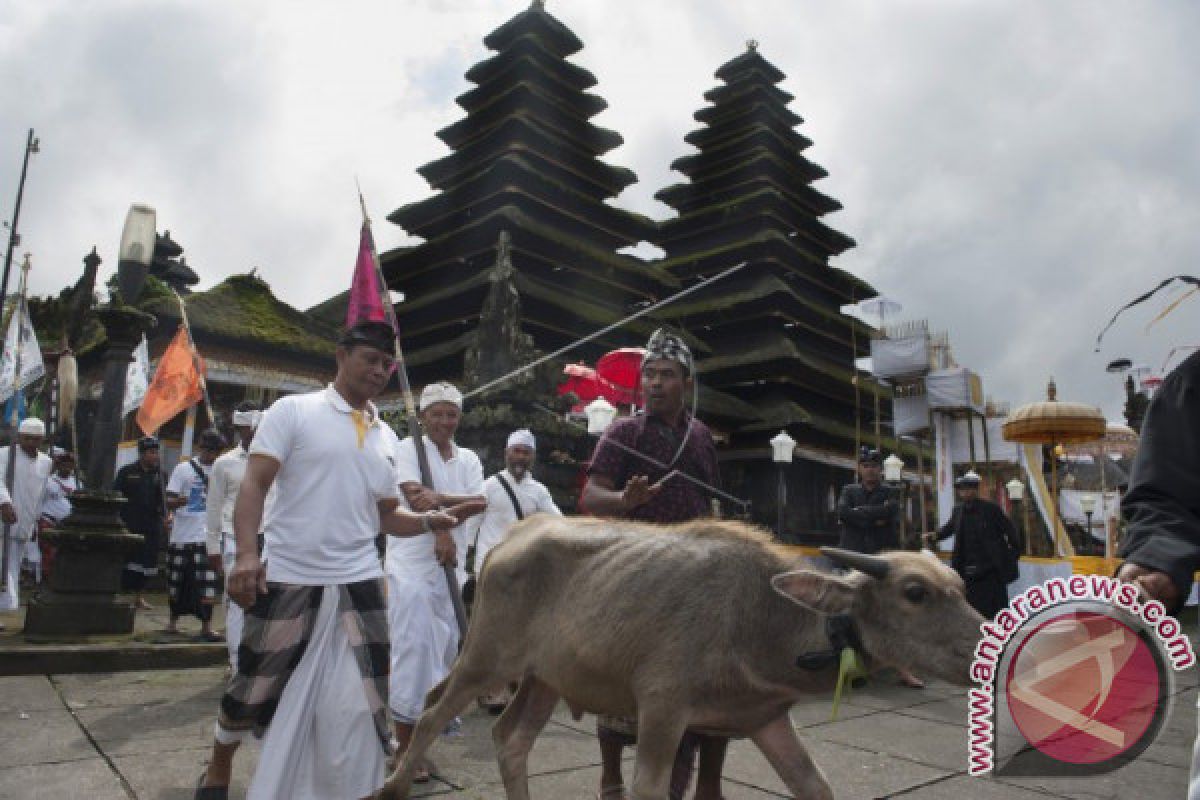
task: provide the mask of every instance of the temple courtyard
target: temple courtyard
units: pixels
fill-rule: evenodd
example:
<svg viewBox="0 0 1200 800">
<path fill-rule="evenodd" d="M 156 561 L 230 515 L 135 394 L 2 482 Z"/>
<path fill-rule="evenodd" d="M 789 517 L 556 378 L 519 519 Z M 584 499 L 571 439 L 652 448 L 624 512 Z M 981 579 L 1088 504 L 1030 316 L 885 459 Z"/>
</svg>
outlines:
<svg viewBox="0 0 1200 800">
<path fill-rule="evenodd" d="M 109 673 L 0 676 L 0 799 L 84 798 L 91 800 L 188 800 L 205 763 L 225 670 L 219 667 Z M 939 685 L 916 691 L 882 678 L 848 696 L 836 721 L 829 721 L 829 697 L 795 707 L 791 717 L 841 798 L 897 797 L 960 800 L 1063 798 L 1127 798 L 1175 800 L 1185 795 L 1190 750 L 1196 731 L 1196 670 L 1179 674 L 1171 715 L 1158 739 L 1139 759 L 1108 775 L 1081 779 L 1019 777 L 978 779 L 966 775 L 965 690 Z M 531 754 L 532 797 L 547 800 L 594 797 L 599 771 L 593 717 L 575 722 L 561 705 Z M 416 794 L 449 798 L 503 798 L 489 733 L 492 718 L 474 708 L 464 717 L 461 735 L 441 740 L 433 752 L 438 777 Z M 746 742 L 734 742 L 727 761 L 725 793 L 728 800 L 789 797 L 756 748 Z M 242 798 L 259 751 L 255 743 L 241 754 L 231 797 Z"/>
</svg>

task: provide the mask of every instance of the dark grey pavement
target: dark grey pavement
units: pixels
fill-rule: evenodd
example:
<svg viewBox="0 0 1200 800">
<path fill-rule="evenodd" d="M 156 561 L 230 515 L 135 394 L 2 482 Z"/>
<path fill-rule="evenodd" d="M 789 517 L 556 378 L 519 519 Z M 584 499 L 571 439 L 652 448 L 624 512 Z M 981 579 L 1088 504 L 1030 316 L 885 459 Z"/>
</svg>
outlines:
<svg viewBox="0 0 1200 800">
<path fill-rule="evenodd" d="M 224 678 L 222 668 L 0 677 L 0 799 L 186 800 L 206 761 L 216 705 Z M 1185 796 L 1187 769 L 1196 728 L 1196 678 L 1194 670 L 1181 675 L 1172 717 L 1154 745 L 1136 761 L 1106 776 L 1072 780 L 1037 778 L 974 779 L 966 776 L 965 697 L 963 690 L 936 685 L 920 692 L 881 681 L 849 697 L 837 722 L 828 721 L 829 697 L 801 705 L 793 711 L 793 720 L 841 798 L 895 797 L 964 800 L 1059 798 L 1124 798 L 1176 800 Z M 599 773 L 593 718 L 575 722 L 561 707 L 531 754 L 532 793 L 540 800 L 593 797 Z M 488 732 L 493 719 L 474 709 L 464 717 L 463 735 L 440 741 L 432 752 L 439 778 L 422 790 L 422 794 L 450 798 L 503 798 Z M 737 741 L 731 748 L 726 771 L 727 800 L 788 797 L 782 785 L 751 744 Z M 257 746 L 248 745 L 238 760 L 233 797 L 242 797 L 257 756 Z"/>
</svg>

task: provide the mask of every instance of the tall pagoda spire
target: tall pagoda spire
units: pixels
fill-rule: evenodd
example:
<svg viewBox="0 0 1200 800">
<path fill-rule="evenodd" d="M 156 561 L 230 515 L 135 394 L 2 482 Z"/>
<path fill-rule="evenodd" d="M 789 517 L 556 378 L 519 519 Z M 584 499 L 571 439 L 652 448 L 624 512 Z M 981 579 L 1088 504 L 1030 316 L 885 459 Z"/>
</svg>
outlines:
<svg viewBox="0 0 1200 800">
<path fill-rule="evenodd" d="M 839 307 L 877 294 L 868 284 L 829 264 L 829 259 L 855 245 L 853 240 L 823 223 L 822 217 L 842 206 L 811 185 L 828 173 L 803 155 L 812 142 L 795 129 L 804 121 L 788 107 L 794 97 L 778 86 L 786 76 L 763 57 L 752 40 L 744 52 L 716 70 L 722 84 L 703 95 L 710 104 L 693 115 L 702 126 L 684 138 L 699 151 L 676 160 L 671 166 L 690 180 L 658 191 L 656 197 L 679 213 L 659 226 L 656 242 L 667 254 L 659 265 L 686 284 L 740 261 L 748 261 L 747 269 L 720 285 L 697 292 L 667 312 L 711 346 L 713 351 L 698 362 L 699 375 L 709 386 L 754 404 L 763 417 L 732 432 L 733 449 L 750 453 L 781 427 L 787 427 L 802 446 L 848 457 L 855 444 L 855 415 L 871 417 L 870 387 L 863 384 L 861 410 L 856 412 L 853 360 L 866 352 L 867 329 L 839 312 Z"/>
<path fill-rule="evenodd" d="M 466 78 L 475 86 L 456 99 L 467 115 L 436 134 L 453 152 L 418 169 L 437 193 L 396 210 L 387 218 L 424 243 L 384 254 L 381 262 L 390 287 L 404 291 L 407 300 L 396 307 L 415 382 L 461 376 L 465 351 L 474 340 L 501 231 L 508 231 L 513 284 L 520 295 L 523 327 L 539 349 L 548 352 L 614 321 L 680 283 L 677 279 L 617 250 L 651 238 L 652 221 L 605 203 L 637 179 L 631 171 L 604 162 L 600 156 L 622 143 L 621 137 L 588 121 L 608 105 L 601 97 L 586 91 L 597 84 L 593 74 L 567 60 L 584 46 L 574 34 L 535 0 L 529 9 L 508 20 L 483 40 L 494 54 L 467 71 Z M 576 352 L 579 357 L 592 357 L 647 333 L 651 322 L 618 331 Z"/>
</svg>

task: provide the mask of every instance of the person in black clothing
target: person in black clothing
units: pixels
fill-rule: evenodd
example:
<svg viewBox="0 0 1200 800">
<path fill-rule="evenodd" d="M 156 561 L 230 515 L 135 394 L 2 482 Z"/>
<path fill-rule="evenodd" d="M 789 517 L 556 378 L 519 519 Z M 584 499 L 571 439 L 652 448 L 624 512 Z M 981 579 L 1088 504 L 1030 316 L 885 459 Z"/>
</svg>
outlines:
<svg viewBox="0 0 1200 800">
<path fill-rule="evenodd" d="M 837 509 L 842 528 L 839 546 L 844 549 L 871 554 L 899 547 L 897 525 L 900 510 L 892 489 L 882 483 L 882 462 L 880 451 L 862 447 L 858 462 L 859 482 L 846 485 L 841 491 Z"/>
<path fill-rule="evenodd" d="M 1170 614 L 1180 611 L 1190 593 L 1195 570 L 1200 569 L 1200 353 L 1193 354 L 1165 378 L 1151 401 L 1143 422 L 1139 446 L 1134 460 L 1129 487 L 1121 502 L 1127 531 L 1119 554 L 1125 559 L 1116 578 L 1139 585 L 1146 594 L 1164 604 Z M 1200 742 L 1198 738 L 1191 766 L 1189 797 L 1200 796 Z"/>
<path fill-rule="evenodd" d="M 113 488 L 125 496 L 127 502 L 121 506 L 120 515 L 125 526 L 130 532 L 144 537 L 143 545 L 133 561 L 126 564 L 123 576 L 123 589 L 136 593 L 135 607 L 144 611 L 151 607 L 142 596 L 147 580 L 157 573 L 159 551 L 161 547 L 167 511 L 165 503 L 164 480 L 160 467 L 160 444 L 154 437 L 145 437 L 138 441 L 138 460 L 121 468 L 115 476 Z"/>
<path fill-rule="evenodd" d="M 967 601 L 986 618 L 992 618 L 1008 604 L 1007 584 L 1017 579 L 1022 544 L 1014 527 L 1004 512 L 997 504 L 979 497 L 980 476 L 970 470 L 954 481 L 959 502 L 955 507 L 949 520 L 935 535 L 938 541 L 955 536 L 950 564 L 964 580 Z"/>
</svg>

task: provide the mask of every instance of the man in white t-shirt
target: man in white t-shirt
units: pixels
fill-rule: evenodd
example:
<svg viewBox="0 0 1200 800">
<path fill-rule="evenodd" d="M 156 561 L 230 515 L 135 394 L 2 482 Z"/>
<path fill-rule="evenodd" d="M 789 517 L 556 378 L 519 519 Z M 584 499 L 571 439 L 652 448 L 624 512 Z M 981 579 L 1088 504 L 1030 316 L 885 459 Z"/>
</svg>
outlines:
<svg viewBox="0 0 1200 800">
<path fill-rule="evenodd" d="M 218 458 L 213 465 L 210 476 L 206 517 L 206 548 L 210 565 L 222 580 L 232 569 L 236 554 L 236 544 L 232 525 L 234 505 L 246 466 L 249 448 L 261 414 L 252 403 L 245 402 L 238 405 L 232 416 L 233 427 L 239 443 L 231 450 Z M 229 595 L 225 592 L 226 628 L 225 634 L 232 672 L 237 670 L 237 653 L 242 631 L 243 611 L 237 604 L 229 602 Z"/>
<path fill-rule="evenodd" d="M 223 641 L 222 636 L 212 630 L 212 614 L 218 591 L 218 578 L 208 559 L 206 547 L 206 517 L 209 476 L 214 462 L 225 445 L 218 431 L 209 429 L 199 436 L 196 456 L 182 461 L 172 471 L 166 489 L 166 506 L 175 512 L 167 552 L 168 577 L 169 622 L 166 633 L 178 633 L 178 619 L 184 615 L 195 615 L 201 622 L 200 639 L 213 642 Z"/>
<path fill-rule="evenodd" d="M 221 702 L 212 759 L 195 794 L 196 800 L 225 800 L 235 751 L 247 733 L 265 736 L 258 765 L 247 795 L 250 800 L 285 798 L 367 798 L 382 787 L 390 737 L 386 712 L 389 648 L 383 575 L 374 542 L 378 531 L 401 537 L 449 528 L 479 508 L 470 505 L 418 515 L 398 508 L 393 442 L 371 401 L 386 385 L 393 366 L 394 336 L 389 325 L 362 322 L 343 334 L 336 351 L 338 370 L 333 383 L 322 391 L 280 398 L 264 415 L 252 443 L 234 511 L 237 556 L 228 581 L 229 596 L 246 610 L 237 669 Z M 255 544 L 261 528 L 270 560 L 263 564 Z M 269 489 L 275 496 L 262 520 Z"/>
<path fill-rule="evenodd" d="M 455 564 L 466 550 L 466 533 L 462 525 L 450 531 L 388 541 L 385 565 L 388 582 L 388 611 L 392 640 L 391 678 L 389 704 L 400 752 L 406 749 L 424 705 L 425 695 L 447 675 L 458 651 L 459 630 L 442 564 Z M 396 478 L 408 506 L 417 513 L 476 500 L 482 511 L 483 467 L 476 454 L 452 441 L 462 415 L 462 394 L 453 386 L 444 382 L 427 385 L 420 396 L 419 407 L 433 489 L 424 486 L 413 437 L 405 438 L 397 447 Z M 430 780 L 428 764 L 418 768 L 417 782 Z M 462 585 L 467 575 L 460 565 L 458 583 Z"/>
<path fill-rule="evenodd" d="M 545 485 L 535 479 L 531 473 L 536 455 L 536 437 L 527 429 L 512 431 L 507 440 L 505 452 L 505 469 L 489 477 L 482 486 L 487 505 L 487 511 L 467 521 L 468 561 L 468 572 L 475 576 L 482 568 L 488 552 L 500 542 L 514 523 L 536 513 L 547 513 L 561 517 L 561 512 Z M 492 713 L 500 713 L 511 699 L 506 691 L 480 697 L 479 705 Z"/>
</svg>

